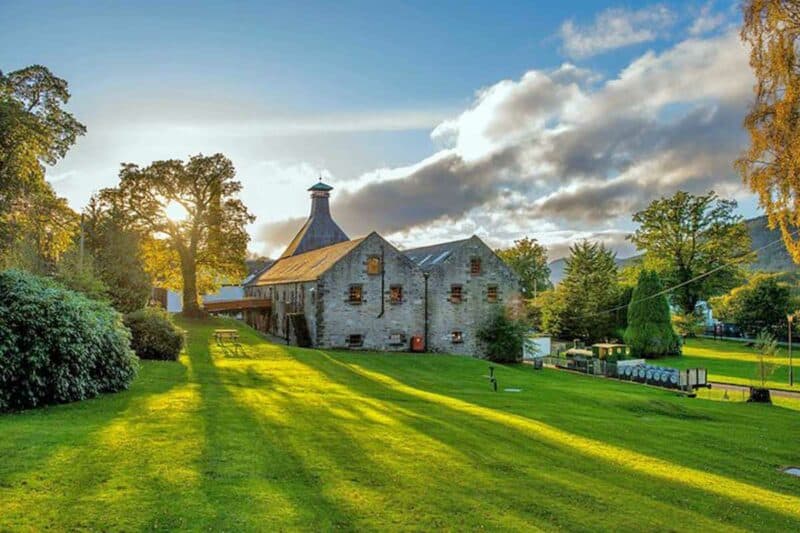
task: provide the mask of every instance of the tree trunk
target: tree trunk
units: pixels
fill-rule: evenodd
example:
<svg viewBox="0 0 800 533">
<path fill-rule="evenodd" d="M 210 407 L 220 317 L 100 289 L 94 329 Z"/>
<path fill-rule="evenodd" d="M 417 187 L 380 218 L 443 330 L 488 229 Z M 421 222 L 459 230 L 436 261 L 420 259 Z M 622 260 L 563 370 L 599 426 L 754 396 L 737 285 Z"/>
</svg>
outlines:
<svg viewBox="0 0 800 533">
<path fill-rule="evenodd" d="M 690 283 L 679 288 L 678 304 L 682 309 L 685 314 L 690 314 L 694 313 L 696 307 L 699 299 L 695 288 Z M 679 270 L 678 281 L 681 283 L 685 283 L 692 279 L 692 272 L 687 268 L 679 265 Z"/>
<path fill-rule="evenodd" d="M 195 318 L 203 316 L 203 312 L 200 308 L 197 291 L 197 282 L 196 265 L 193 257 L 187 257 L 183 256 L 181 260 L 182 264 L 183 290 L 183 304 L 182 315 L 188 317 Z"/>
</svg>

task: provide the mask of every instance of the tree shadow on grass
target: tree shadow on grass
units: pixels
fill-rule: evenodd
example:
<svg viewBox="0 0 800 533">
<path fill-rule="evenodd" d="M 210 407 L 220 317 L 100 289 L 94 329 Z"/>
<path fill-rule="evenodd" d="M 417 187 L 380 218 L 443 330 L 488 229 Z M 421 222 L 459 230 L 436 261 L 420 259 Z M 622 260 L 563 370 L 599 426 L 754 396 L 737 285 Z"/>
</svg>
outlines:
<svg viewBox="0 0 800 533">
<path fill-rule="evenodd" d="M 464 515 L 464 509 L 474 507 L 477 500 L 452 496 L 453 476 L 430 474 L 438 468 L 435 463 L 447 463 L 461 452 L 432 441 L 427 444 L 426 457 L 403 443 L 407 430 L 397 434 L 386 430 L 386 424 L 394 424 L 395 408 L 380 401 L 354 397 L 346 387 L 321 395 L 310 387 L 292 383 L 289 370 L 281 375 L 272 377 L 275 386 L 271 388 L 226 386 L 228 395 L 235 403 L 231 410 L 240 410 L 234 423 L 240 432 L 248 432 L 247 426 L 255 425 L 259 430 L 251 432 L 249 446 L 234 453 L 226 452 L 235 442 L 228 438 L 209 437 L 209 449 L 215 453 L 208 461 L 216 465 L 215 472 L 230 470 L 232 460 L 240 466 L 232 471 L 241 478 L 225 491 L 248 501 L 248 513 L 257 506 L 258 492 L 238 493 L 245 486 L 253 488 L 253 475 L 259 473 L 280 482 L 282 494 L 293 505 L 282 522 L 265 523 L 274 526 L 312 528 L 385 528 L 392 524 L 438 527 L 476 527 L 471 515 Z M 238 381 L 235 369 L 218 369 L 216 373 L 217 380 L 225 384 Z M 530 523 L 509 510 L 504 517 L 506 526 L 524 527 Z M 236 523 L 227 511 L 216 525 L 227 523 L 246 526 L 246 522 Z M 226 410 L 210 402 L 209 415 L 218 416 Z M 303 366 L 288 358 L 285 366 Z M 213 425 L 230 424 L 230 420 L 215 420 Z M 486 523 L 492 523 L 488 506 Z M 273 502 L 272 509 L 281 507 Z"/>
<path fill-rule="evenodd" d="M 97 488 L 114 477 L 114 467 L 121 458 L 116 456 L 117 449 L 105 447 L 99 443 L 112 428 L 125 424 L 155 398 L 169 396 L 174 389 L 186 383 L 186 367 L 179 363 L 144 362 L 139 374 L 129 390 L 88 400 L 0 417 L 0 453 L 5 458 L 0 463 L 0 514 L 6 527 L 17 523 L 22 527 L 30 527 L 32 517 L 42 526 L 61 528 L 76 527 L 93 513 L 77 512 L 75 508 L 84 499 L 92 500 Z"/>
<path fill-rule="evenodd" d="M 522 451 L 538 453 L 540 459 L 554 451 L 547 445 L 538 450 L 520 449 L 518 440 L 510 439 L 510 431 L 498 431 L 484 422 L 465 418 L 462 413 L 443 410 L 412 397 L 369 383 L 355 384 L 349 370 L 311 360 L 312 366 L 357 394 L 327 394 L 313 407 L 302 394 L 287 393 L 284 400 L 294 419 L 316 419 L 319 442 L 310 444 L 299 437 L 284 439 L 285 444 L 296 448 L 300 454 L 311 455 L 328 470 L 336 471 L 329 478 L 353 479 L 359 483 L 352 490 L 359 494 L 360 507 L 351 509 L 352 514 L 372 525 L 391 523 L 398 516 L 416 516 L 415 527 L 481 527 L 518 529 L 536 524 L 542 527 L 568 524 L 575 528 L 589 509 L 605 513 L 610 500 L 596 497 L 596 479 L 588 477 L 583 484 L 573 481 L 572 458 L 568 459 L 563 478 L 554 477 L 551 469 L 546 472 L 531 467 L 523 461 L 509 461 Z M 664 513 L 680 518 L 673 507 L 643 498 L 636 491 L 624 491 L 615 486 L 614 498 L 625 497 L 661 507 Z M 540 494 L 527 492 L 532 477 L 539 480 Z M 563 485 L 564 501 L 551 494 L 553 486 Z M 293 384 L 281 382 L 282 390 L 291 392 Z M 684 513 L 696 524 L 704 523 L 696 516 Z M 579 501 L 583 514 L 574 515 L 574 508 Z M 357 421 L 350 428 L 340 418 Z M 592 528 L 594 519 L 586 518 L 585 527 Z M 270 398 L 270 405 L 277 406 L 282 400 Z M 628 524 L 641 522 L 640 517 L 633 517 Z M 564 460 L 557 452 L 554 457 Z"/>
<path fill-rule="evenodd" d="M 255 372 L 251 366 L 228 361 L 224 367 L 218 367 L 211 353 L 218 352 L 211 341 L 205 350 L 191 350 L 191 364 L 197 369 L 200 383 L 200 402 L 199 415 L 204 433 L 203 447 L 196 466 L 200 477 L 200 487 L 207 510 L 201 521 L 203 529 L 218 530 L 262 530 L 291 528 L 328 529 L 351 527 L 347 514 L 324 494 L 318 474 L 306 468 L 303 460 L 286 443 L 288 425 L 275 418 L 260 418 L 236 396 L 255 390 L 270 390 L 276 384 L 273 377 Z M 268 411 L 272 407 L 267 404 L 262 407 Z"/>
<path fill-rule="evenodd" d="M 362 394 L 383 397 L 394 403 L 399 396 L 407 396 L 402 404 L 404 409 L 425 413 L 426 418 L 405 415 L 400 411 L 394 414 L 402 422 L 452 448 L 475 450 L 474 463 L 476 471 L 487 468 L 501 473 L 485 481 L 501 484 L 503 478 L 517 479 L 518 486 L 537 486 L 546 497 L 546 509 L 560 509 L 577 523 L 581 522 L 581 512 L 576 513 L 576 506 L 605 513 L 604 521 L 609 522 L 608 509 L 616 509 L 610 520 L 618 520 L 618 527 L 631 527 L 647 519 L 635 512 L 636 507 L 646 506 L 651 517 L 654 513 L 660 518 L 652 525 L 661 527 L 669 523 L 707 524 L 711 528 L 723 521 L 736 528 L 746 523 L 750 528 L 763 527 L 765 518 L 771 523 L 789 527 L 798 525 L 797 518 L 764 506 L 747 503 L 745 494 L 734 500 L 705 489 L 641 472 L 631 471 L 596 456 L 587 450 L 572 449 L 567 443 L 560 449 L 557 442 L 540 441 L 529 435 L 521 436 L 516 428 L 507 426 L 501 421 L 495 424 L 483 417 L 470 417 L 471 405 L 462 401 L 460 409 L 452 409 L 437 401 L 425 401 L 426 396 L 400 394 L 397 387 L 387 387 L 384 382 L 324 353 L 293 351 L 295 357 L 326 375 L 332 380 L 345 384 Z M 512 482 L 509 492 L 498 494 L 498 506 L 504 496 L 537 516 L 543 512 L 531 494 L 515 499 Z M 540 474 L 525 467 L 520 457 L 526 455 L 537 456 L 537 463 L 548 465 L 548 472 Z M 619 505 L 620 496 L 627 504 L 623 507 Z M 604 493 L 598 494 L 598 487 L 605 487 Z M 368 358 L 357 360 L 360 366 Z M 560 476 L 553 476 L 552 471 L 561 472 Z M 432 424 L 431 417 L 439 420 Z"/>
<path fill-rule="evenodd" d="M 432 381 L 407 368 L 387 368 L 380 356 L 356 357 L 347 353 L 331 353 L 334 357 L 365 369 L 395 376 L 404 385 L 466 401 L 488 408 L 496 408 L 588 438 L 598 439 L 624 448 L 644 450 L 653 457 L 702 470 L 712 469 L 725 476 L 788 495 L 796 495 L 794 480 L 778 472 L 775 467 L 764 468 L 765 459 L 775 465 L 792 464 L 796 459 L 793 442 L 797 440 L 788 429 L 794 424 L 795 413 L 754 405 L 729 405 L 686 398 L 670 392 L 646 388 L 640 385 L 551 370 L 536 373 L 528 367 L 499 367 L 501 388 L 510 383 L 525 390 L 523 395 L 478 393 L 468 383 L 475 380 L 474 374 L 455 387 L 441 379 Z M 472 367 L 479 368 L 487 363 L 475 361 Z"/>
</svg>

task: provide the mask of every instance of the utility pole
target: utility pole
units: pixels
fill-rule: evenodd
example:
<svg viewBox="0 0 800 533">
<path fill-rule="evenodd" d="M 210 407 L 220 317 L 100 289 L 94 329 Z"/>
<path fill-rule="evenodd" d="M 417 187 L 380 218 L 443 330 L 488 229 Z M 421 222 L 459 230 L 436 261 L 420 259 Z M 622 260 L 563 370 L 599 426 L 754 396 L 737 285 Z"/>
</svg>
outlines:
<svg viewBox="0 0 800 533">
<path fill-rule="evenodd" d="M 792 326 L 794 314 L 787 315 L 788 329 L 788 341 L 789 363 L 789 383 L 790 387 L 793 386 L 793 371 L 792 348 Z"/>
<path fill-rule="evenodd" d="M 84 256 L 85 234 L 84 231 L 84 213 L 81 213 L 80 220 L 80 232 L 79 255 L 79 270 L 81 273 L 83 272 Z"/>
<path fill-rule="evenodd" d="M 428 350 L 429 323 L 428 308 L 428 295 L 429 291 L 428 287 L 429 279 L 429 272 L 423 272 L 424 282 L 424 351 L 427 352 Z"/>
</svg>

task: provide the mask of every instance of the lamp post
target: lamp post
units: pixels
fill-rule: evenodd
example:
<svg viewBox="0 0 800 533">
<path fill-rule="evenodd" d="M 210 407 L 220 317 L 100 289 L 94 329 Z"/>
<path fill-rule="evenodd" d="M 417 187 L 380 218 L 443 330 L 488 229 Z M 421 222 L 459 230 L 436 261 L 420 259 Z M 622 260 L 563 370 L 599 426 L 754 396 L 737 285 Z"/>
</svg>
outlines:
<svg viewBox="0 0 800 533">
<path fill-rule="evenodd" d="M 792 326 L 794 314 L 787 315 L 788 329 L 788 341 L 789 363 L 789 383 L 790 387 L 793 386 L 793 371 L 792 348 Z"/>
</svg>

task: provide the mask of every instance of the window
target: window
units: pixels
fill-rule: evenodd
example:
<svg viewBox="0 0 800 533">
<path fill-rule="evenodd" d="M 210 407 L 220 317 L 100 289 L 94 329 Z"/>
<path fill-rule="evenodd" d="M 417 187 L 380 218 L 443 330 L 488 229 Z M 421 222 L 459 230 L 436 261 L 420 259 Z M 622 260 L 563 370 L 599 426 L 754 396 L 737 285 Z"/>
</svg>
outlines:
<svg viewBox="0 0 800 533">
<path fill-rule="evenodd" d="M 376 275 L 381 274 L 381 258 L 377 256 L 370 256 L 367 260 L 367 274 L 372 275 Z"/>
<path fill-rule="evenodd" d="M 348 298 L 348 302 L 352 304 L 362 304 L 362 285 L 352 285 L 349 287 Z"/>
<path fill-rule="evenodd" d="M 347 339 L 347 343 L 348 347 L 359 347 L 363 346 L 363 336 L 360 334 L 350 334 Z"/>
<path fill-rule="evenodd" d="M 390 288 L 390 303 L 394 304 L 398 304 L 402 303 L 403 299 L 403 290 L 401 285 L 392 285 Z"/>
<path fill-rule="evenodd" d="M 389 344 L 397 346 L 405 344 L 405 335 L 403 332 L 399 332 L 395 331 L 390 334 L 389 340 Z"/>
<path fill-rule="evenodd" d="M 463 299 L 462 285 L 451 285 L 450 296 L 450 301 L 453 303 L 461 303 Z"/>
<path fill-rule="evenodd" d="M 463 343 L 463 335 L 461 331 L 452 331 L 451 334 L 451 341 L 454 345 L 455 344 Z"/>
<path fill-rule="evenodd" d="M 487 301 L 491 303 L 494 303 L 498 301 L 498 288 L 496 285 L 492 285 L 487 287 Z"/>
<path fill-rule="evenodd" d="M 481 274 L 481 259 L 477 257 L 470 258 L 470 274 L 473 276 L 477 276 Z"/>
</svg>

